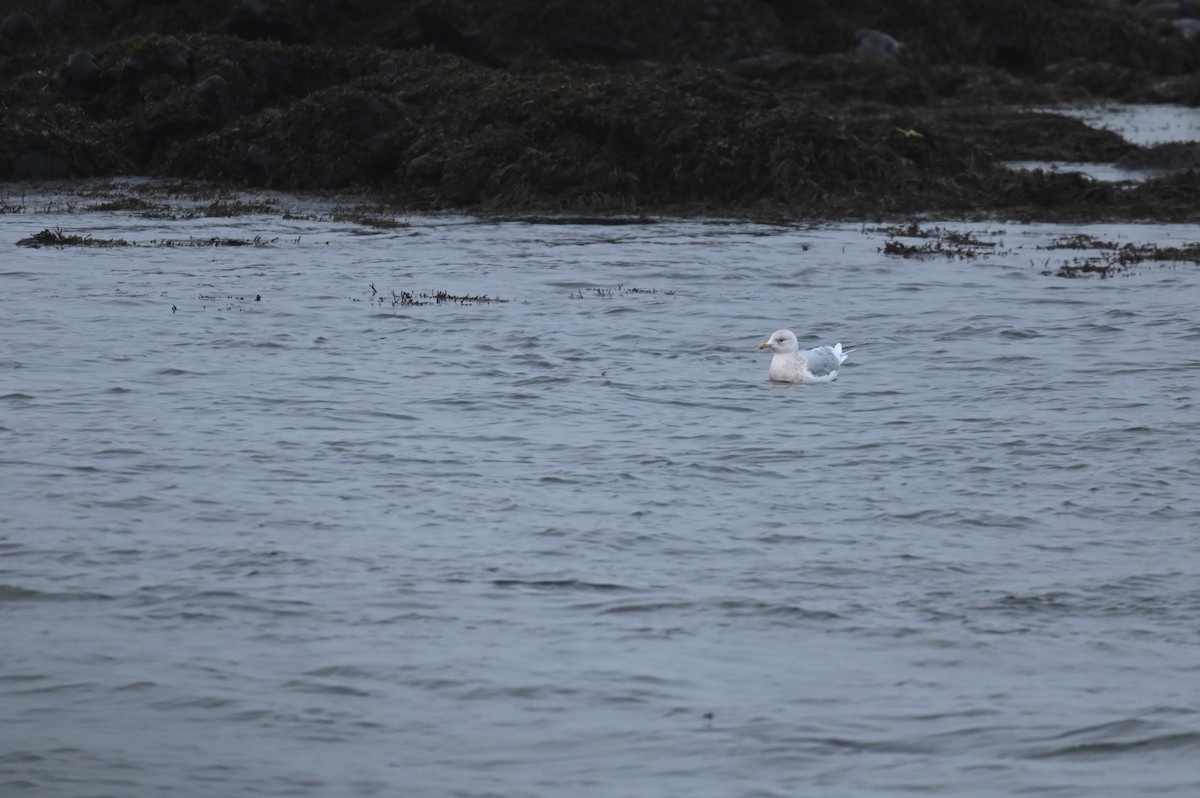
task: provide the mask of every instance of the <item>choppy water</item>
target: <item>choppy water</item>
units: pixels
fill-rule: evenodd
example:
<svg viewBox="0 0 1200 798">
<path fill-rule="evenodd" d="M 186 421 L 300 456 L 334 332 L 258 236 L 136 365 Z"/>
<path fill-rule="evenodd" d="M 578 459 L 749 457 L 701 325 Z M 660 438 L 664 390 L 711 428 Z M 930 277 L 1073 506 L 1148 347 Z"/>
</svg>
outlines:
<svg viewBox="0 0 1200 798">
<path fill-rule="evenodd" d="M 0 217 L 0 788 L 3 796 L 992 796 L 1200 795 L 1200 269 L 1149 265 L 1116 280 L 1063 280 L 1041 272 L 1072 253 L 1036 249 L 1062 228 L 990 225 L 999 254 L 978 260 L 904 260 L 879 253 L 886 234 L 850 224 L 801 227 L 684 222 L 612 227 L 413 217 L 400 229 L 277 214 L 170 221 L 33 203 Z M 758 342 L 782 326 L 803 340 L 857 347 L 837 384 L 770 385 Z M 16 239 L 51 228 L 144 244 L 112 249 L 16 248 Z M 395 306 L 371 296 L 376 290 L 489 294 L 506 304 Z M 1086 227 L 1096 236 L 1165 243 L 1196 240 L 1196 227 Z M 261 247 L 161 247 L 148 242 L 217 236 L 264 239 Z"/>
</svg>

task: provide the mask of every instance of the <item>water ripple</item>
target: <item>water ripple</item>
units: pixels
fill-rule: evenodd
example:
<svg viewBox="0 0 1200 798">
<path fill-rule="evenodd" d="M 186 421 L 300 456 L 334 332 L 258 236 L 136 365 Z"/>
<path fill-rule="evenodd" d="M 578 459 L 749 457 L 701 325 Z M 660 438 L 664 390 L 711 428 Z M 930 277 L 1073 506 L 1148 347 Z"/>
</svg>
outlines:
<svg viewBox="0 0 1200 798">
<path fill-rule="evenodd" d="M 995 795 L 1195 795 L 1200 721 L 1186 686 L 1197 674 L 1200 441 L 1195 269 L 1099 281 L 1054 279 L 1016 258 L 915 264 L 879 256 L 881 233 L 853 224 L 760 225 L 659 219 L 655 225 L 530 224 L 435 217 L 365 236 L 313 198 L 301 211 L 202 221 L 220 236 L 289 235 L 301 244 L 252 251 L 138 248 L 100 261 L 87 252 L 33 253 L 38 269 L 4 274 L 0 332 L 0 603 L 5 609 L 0 735 L 20 743 L 0 753 L 0 792 L 40 794 L 386 795 L 632 795 Z M 771 385 L 758 341 L 781 326 L 807 340 L 857 346 L 836 384 Z M 200 235 L 199 224 L 106 213 L 0 215 L 10 234 L 57 226 L 127 240 Z M 447 290 L 506 297 L 508 304 L 393 307 L 365 303 L 370 283 L 383 292 Z M 1180 241 L 1196 234 L 1188 226 L 1089 227 L 1099 240 Z M 1013 225 L 1015 247 L 1030 250 L 1075 229 Z"/>
</svg>

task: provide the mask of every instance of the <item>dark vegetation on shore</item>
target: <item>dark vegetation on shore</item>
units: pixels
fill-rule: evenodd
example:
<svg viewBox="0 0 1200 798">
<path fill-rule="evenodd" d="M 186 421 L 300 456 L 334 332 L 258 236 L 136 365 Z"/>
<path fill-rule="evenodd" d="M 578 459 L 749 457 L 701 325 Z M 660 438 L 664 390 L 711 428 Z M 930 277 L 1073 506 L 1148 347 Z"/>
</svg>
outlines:
<svg viewBox="0 0 1200 798">
<path fill-rule="evenodd" d="M 1083 232 L 1059 237 L 1038 249 L 1078 253 L 1068 259 L 1047 257 L 1032 264 L 1040 267 L 1041 274 L 1067 278 L 1092 277 L 1107 278 L 1130 273 L 1133 268 L 1145 264 L 1169 266 L 1181 264 L 1200 264 L 1200 243 L 1188 243 L 1177 246 L 1164 246 L 1155 243 L 1119 242 L 1101 240 Z M 978 230 L 958 231 L 935 226 L 923 227 L 916 220 L 906 224 L 870 229 L 864 232 L 885 234 L 887 238 L 878 251 L 886 255 L 911 259 L 942 257 L 953 260 L 972 260 L 997 256 L 1013 257 L 1023 247 L 1019 245 L 1006 247 L 1004 239 L 1006 230 L 983 228 Z"/>
<path fill-rule="evenodd" d="M 236 187 L 362 192 L 408 209 L 587 214 L 695 213 L 770 216 L 900 216 L 922 211 L 1067 220 L 1110 218 L 1196 219 L 1200 205 L 1200 154 L 1170 150 L 1178 171 L 1135 184 L 1101 184 L 1071 172 L 1014 172 L 1002 161 L 1032 159 L 1160 165 L 1155 151 L 1042 110 L 1060 103 L 1112 100 L 1200 105 L 1200 19 L 1160 17 L 1117 0 L 738 0 L 635 2 L 631 0 L 397 0 L 0 0 L 0 180 L 42 180 L 131 175 L 186 177 Z"/>
</svg>

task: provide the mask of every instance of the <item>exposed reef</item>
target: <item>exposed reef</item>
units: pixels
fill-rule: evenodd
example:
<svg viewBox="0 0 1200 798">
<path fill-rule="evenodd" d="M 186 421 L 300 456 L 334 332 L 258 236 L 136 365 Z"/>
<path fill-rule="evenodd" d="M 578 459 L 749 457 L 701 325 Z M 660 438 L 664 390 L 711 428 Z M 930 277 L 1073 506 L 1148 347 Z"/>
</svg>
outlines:
<svg viewBox="0 0 1200 798">
<path fill-rule="evenodd" d="M 584 214 L 680 213 L 840 217 L 906 215 L 916 212 L 1071 220 L 1101 218 L 1195 219 L 1200 211 L 1200 180 L 1194 148 L 1145 149 L 1044 109 L 1056 104 L 1109 100 L 1200 105 L 1200 5 L 1173 3 L 1171 12 L 1099 0 L 972 0 L 951 4 L 898 0 L 585 1 L 194 0 L 0 0 L 0 180 L 37 181 L 120 176 L 179 176 L 227 186 L 364 193 L 407 209 Z M 1139 183 L 1103 184 L 1071 172 L 1020 172 L 1003 165 L 1021 159 L 1156 165 L 1167 173 Z"/>
</svg>

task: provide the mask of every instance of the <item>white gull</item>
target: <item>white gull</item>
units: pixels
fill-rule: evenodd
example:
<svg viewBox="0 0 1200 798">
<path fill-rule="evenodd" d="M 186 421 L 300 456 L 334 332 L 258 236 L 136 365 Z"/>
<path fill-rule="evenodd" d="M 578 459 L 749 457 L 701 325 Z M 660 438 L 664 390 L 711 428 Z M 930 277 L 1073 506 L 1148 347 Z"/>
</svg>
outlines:
<svg viewBox="0 0 1200 798">
<path fill-rule="evenodd" d="M 789 330 L 777 330 L 766 342 L 759 344 L 758 349 L 770 349 L 774 353 L 768 373 L 771 381 L 798 383 L 820 383 L 831 382 L 837 378 L 838 370 L 851 350 L 843 351 L 840 343 L 830 346 L 821 346 L 804 351 L 800 350 L 796 336 Z"/>
</svg>

